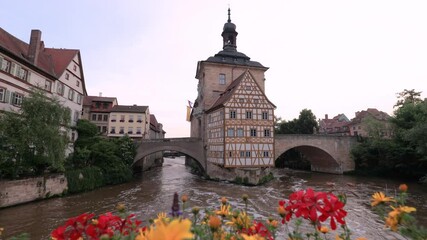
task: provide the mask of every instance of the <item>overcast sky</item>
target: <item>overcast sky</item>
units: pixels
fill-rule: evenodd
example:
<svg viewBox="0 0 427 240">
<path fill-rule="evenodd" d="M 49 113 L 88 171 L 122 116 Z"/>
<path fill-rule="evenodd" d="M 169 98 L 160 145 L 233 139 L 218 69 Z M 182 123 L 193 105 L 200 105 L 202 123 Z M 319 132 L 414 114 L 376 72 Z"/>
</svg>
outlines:
<svg viewBox="0 0 427 240">
<path fill-rule="evenodd" d="M 311 0 L 304 1 L 196 0 L 83 0 L 65 1 L 51 0 L 33 1 L 2 1 L 0 11 L 0 26 L 13 35 L 28 43 L 31 29 L 40 29 L 46 47 L 77 49 L 81 51 L 86 87 L 89 95 L 102 95 L 108 97 L 116 97 L 121 105 L 148 105 L 151 111 L 163 125 L 168 137 L 189 137 L 190 123 L 185 121 L 187 100 L 194 101 L 197 96 L 197 81 L 195 77 L 197 61 L 205 60 L 222 49 L 222 28 L 227 19 L 227 7 L 231 6 L 231 20 L 237 27 L 237 49 L 270 69 L 266 73 L 266 95 L 277 107 L 275 115 L 286 120 L 296 119 L 303 108 L 311 109 L 318 119 L 327 114 L 331 117 L 343 112 L 350 120 L 356 111 L 376 108 L 392 115 L 397 93 L 406 88 L 422 92 L 423 99 L 427 94 L 427 1 L 360 0 L 354 1 L 339 0 L 333 1 Z"/>
</svg>

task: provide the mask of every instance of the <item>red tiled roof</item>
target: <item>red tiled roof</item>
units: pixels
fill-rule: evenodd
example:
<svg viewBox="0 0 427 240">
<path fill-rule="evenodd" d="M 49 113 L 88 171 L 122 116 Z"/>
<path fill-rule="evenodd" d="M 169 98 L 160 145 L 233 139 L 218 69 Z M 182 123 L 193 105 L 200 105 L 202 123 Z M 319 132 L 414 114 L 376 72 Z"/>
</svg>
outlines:
<svg viewBox="0 0 427 240">
<path fill-rule="evenodd" d="M 367 110 L 359 111 L 361 112 L 356 112 L 356 117 L 351 120 L 351 124 L 353 124 L 360 123 L 364 118 L 368 117 L 372 117 L 376 119 L 381 121 L 385 121 L 389 119 L 390 117 L 387 113 L 380 111 L 375 108 L 368 108 Z"/>
<path fill-rule="evenodd" d="M 65 49 L 41 48 L 36 63 L 34 64 L 29 61 L 27 56 L 29 47 L 29 44 L 15 37 L 0 27 L 0 50 L 3 49 L 13 55 L 17 58 L 25 62 L 29 65 L 35 66 L 39 69 L 57 78 L 59 78 L 65 70 L 68 65 L 79 52 L 79 50 Z M 43 45 L 43 42 L 40 43 Z"/>
</svg>

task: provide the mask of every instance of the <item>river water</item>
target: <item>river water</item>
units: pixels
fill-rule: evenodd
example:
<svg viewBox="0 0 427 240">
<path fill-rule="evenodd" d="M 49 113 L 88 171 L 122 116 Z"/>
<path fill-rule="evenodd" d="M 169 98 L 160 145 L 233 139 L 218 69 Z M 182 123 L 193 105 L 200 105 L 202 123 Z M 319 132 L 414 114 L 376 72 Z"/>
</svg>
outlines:
<svg viewBox="0 0 427 240">
<path fill-rule="evenodd" d="M 64 223 L 66 219 L 80 214 L 84 212 L 92 212 L 99 214 L 109 211 L 115 211 L 115 206 L 119 203 L 124 203 L 129 211 L 137 216 L 146 225 L 148 220 L 155 217 L 158 212 L 169 212 L 174 192 L 189 195 L 188 210 L 194 206 L 215 208 L 219 207 L 219 199 L 223 196 L 227 197 L 233 208 L 245 208 L 241 197 L 245 193 L 249 196 L 248 211 L 259 220 L 264 220 L 271 216 L 277 217 L 276 212 L 278 201 L 283 199 L 292 192 L 310 187 L 318 191 L 332 191 L 336 193 L 346 193 L 348 197 L 348 202 L 345 208 L 348 212 L 346 219 L 347 223 L 353 234 L 353 238 L 364 236 L 370 239 L 403 239 L 398 235 L 384 229 L 384 225 L 380 218 L 371 211 L 369 203 L 370 196 L 377 191 L 387 191 L 391 196 L 401 182 L 388 179 L 336 175 L 281 169 L 274 169 L 275 179 L 262 186 L 250 187 L 235 185 L 224 182 L 216 182 L 205 180 L 191 173 L 190 169 L 184 165 L 184 158 L 165 158 L 164 166 L 145 173 L 140 177 L 129 183 L 106 187 L 90 192 L 59 198 L 55 198 L 21 205 L 0 210 L 0 226 L 5 229 L 0 239 L 6 239 L 11 236 L 24 232 L 30 233 L 31 239 L 49 239 L 49 234 L 55 227 Z M 416 184 L 408 183 L 411 199 L 408 204 L 417 208 L 416 218 L 427 227 L 427 192 L 426 188 Z M 276 239 L 285 239 L 283 229 Z"/>
</svg>

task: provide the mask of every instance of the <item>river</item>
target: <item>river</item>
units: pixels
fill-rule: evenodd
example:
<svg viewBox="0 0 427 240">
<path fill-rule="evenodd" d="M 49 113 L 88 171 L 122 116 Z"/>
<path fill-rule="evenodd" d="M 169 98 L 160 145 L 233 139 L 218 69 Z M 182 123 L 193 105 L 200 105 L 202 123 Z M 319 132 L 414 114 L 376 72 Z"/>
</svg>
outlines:
<svg viewBox="0 0 427 240">
<path fill-rule="evenodd" d="M 370 196 L 376 191 L 387 191 L 391 196 L 401 182 L 396 180 L 327 174 L 281 169 L 274 169 L 275 179 L 262 186 L 251 187 L 235 185 L 224 182 L 216 182 L 205 180 L 191 173 L 190 169 L 184 165 L 184 158 L 165 158 L 164 166 L 147 172 L 133 181 L 129 183 L 106 187 L 86 193 L 34 202 L 0 210 L 0 226 L 5 229 L 0 239 L 6 239 L 11 236 L 24 232 L 30 233 L 31 239 L 49 239 L 49 234 L 55 227 L 64 223 L 66 219 L 80 214 L 84 212 L 93 212 L 97 214 L 115 210 L 115 206 L 119 203 L 124 203 L 130 212 L 136 214 L 137 218 L 143 220 L 144 225 L 160 211 L 169 212 L 174 192 L 189 195 L 188 207 L 197 206 L 202 208 L 219 206 L 219 199 L 223 196 L 227 197 L 233 207 L 243 208 L 244 206 L 241 196 L 246 193 L 249 197 L 248 212 L 252 213 L 259 220 L 264 220 L 271 216 L 277 217 L 276 210 L 279 200 L 283 199 L 294 191 L 310 187 L 318 191 L 327 191 L 331 190 L 335 193 L 346 193 L 348 197 L 348 202 L 345 208 L 348 212 L 346 219 L 348 225 L 353 233 L 352 238 L 363 236 L 369 239 L 403 239 L 398 235 L 384 229 L 384 225 L 380 218 L 371 211 L 369 203 Z M 416 218 L 427 227 L 427 192 L 426 188 L 414 183 L 408 183 L 411 198 L 409 204 L 417 208 Z M 277 239 L 284 239 L 284 234 L 282 230 Z"/>
</svg>

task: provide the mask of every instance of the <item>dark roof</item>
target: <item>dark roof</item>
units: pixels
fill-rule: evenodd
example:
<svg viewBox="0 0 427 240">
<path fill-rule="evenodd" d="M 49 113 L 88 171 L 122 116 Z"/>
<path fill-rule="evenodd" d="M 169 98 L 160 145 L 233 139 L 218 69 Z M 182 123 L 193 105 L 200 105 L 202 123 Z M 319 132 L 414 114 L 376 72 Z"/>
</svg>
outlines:
<svg viewBox="0 0 427 240">
<path fill-rule="evenodd" d="M 323 129 L 333 129 L 334 132 L 336 127 L 341 129 L 341 128 L 348 125 L 350 121 L 348 119 L 344 114 L 338 114 L 338 115 L 334 117 L 331 119 L 321 119 L 319 122 L 319 127 Z"/>
<path fill-rule="evenodd" d="M 114 97 L 108 97 L 90 96 L 85 96 L 83 100 L 83 105 L 86 106 L 91 106 L 93 102 L 113 102 L 118 100 Z"/>
<path fill-rule="evenodd" d="M 39 53 L 37 60 L 35 64 L 29 61 L 28 54 L 29 44 L 26 43 L 10 34 L 0 27 L 0 50 L 7 52 L 28 65 L 31 65 L 54 77 L 59 78 L 73 59 L 79 52 L 79 50 L 71 49 L 66 49 L 44 48 L 43 42 L 41 42 L 42 46 Z"/>
<path fill-rule="evenodd" d="M 115 112 L 132 113 L 145 113 L 148 108 L 148 106 L 144 106 L 130 105 L 115 105 L 111 110 L 111 112 Z"/>
<path fill-rule="evenodd" d="M 154 114 L 150 114 L 150 129 L 151 129 L 155 131 L 159 131 L 158 127 L 158 123 L 156 118 Z"/>
<path fill-rule="evenodd" d="M 219 52 L 212 57 L 212 56 L 208 58 L 205 62 L 219 63 L 230 64 L 246 66 L 256 67 L 267 68 L 260 64 L 261 63 L 255 61 L 251 61 L 250 58 L 243 53 L 237 51 L 237 50 L 230 48 L 231 49 L 226 48 L 225 49 Z"/>
</svg>

